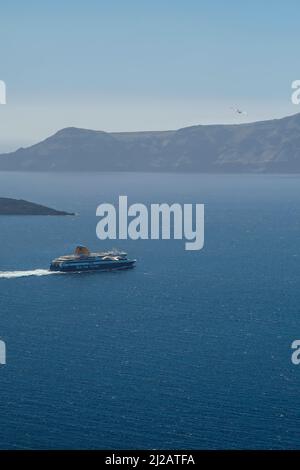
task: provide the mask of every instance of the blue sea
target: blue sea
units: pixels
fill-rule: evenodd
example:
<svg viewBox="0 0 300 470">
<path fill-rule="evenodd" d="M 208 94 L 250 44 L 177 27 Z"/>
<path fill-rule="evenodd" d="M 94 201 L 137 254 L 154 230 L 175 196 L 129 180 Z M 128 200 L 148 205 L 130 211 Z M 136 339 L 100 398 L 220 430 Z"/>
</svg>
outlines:
<svg viewBox="0 0 300 470">
<path fill-rule="evenodd" d="M 291 343 L 300 336 L 300 176 L 229 175 L 113 174 L 84 174 L 0 173 L 1 196 L 19 198 L 78 213 L 77 217 L 0 217 L 0 337 L 7 346 L 7 364 L 0 366 L 0 449 L 300 449 L 300 368 L 291 363 Z M 205 245 L 202 251 L 186 251 L 182 240 L 99 241 L 96 236 L 96 207 L 103 202 L 117 204 L 119 195 L 128 195 L 128 203 L 205 203 Z M 115 247 L 125 250 L 138 261 L 135 270 L 115 272 L 75 274 L 49 274 L 47 270 L 52 258 L 72 252 L 77 243 L 85 244 L 95 251 Z"/>
</svg>

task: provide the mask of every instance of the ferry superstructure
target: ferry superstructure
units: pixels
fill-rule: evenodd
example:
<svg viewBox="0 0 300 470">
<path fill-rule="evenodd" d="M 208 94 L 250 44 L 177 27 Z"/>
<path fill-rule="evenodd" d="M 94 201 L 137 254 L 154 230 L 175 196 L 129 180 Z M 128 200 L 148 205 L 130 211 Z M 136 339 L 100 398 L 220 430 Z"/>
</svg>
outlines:
<svg viewBox="0 0 300 470">
<path fill-rule="evenodd" d="M 93 253 L 85 246 L 80 245 L 76 247 L 74 254 L 70 255 L 61 256 L 55 259 L 51 262 L 50 269 L 51 271 L 72 272 L 99 271 L 104 271 L 126 269 L 133 268 L 137 260 L 131 260 L 127 258 L 127 254 L 126 252 L 114 250 L 105 252 Z"/>
</svg>

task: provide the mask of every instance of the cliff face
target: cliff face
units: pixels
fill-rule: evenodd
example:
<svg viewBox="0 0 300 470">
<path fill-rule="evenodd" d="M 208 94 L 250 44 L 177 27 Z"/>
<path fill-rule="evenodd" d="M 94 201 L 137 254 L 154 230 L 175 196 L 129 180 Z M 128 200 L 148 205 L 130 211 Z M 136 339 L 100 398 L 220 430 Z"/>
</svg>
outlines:
<svg viewBox="0 0 300 470">
<path fill-rule="evenodd" d="M 213 125 L 188 127 L 175 131 L 123 133 L 111 133 L 73 128 L 66 128 L 36 145 L 7 154 L 0 155 L 0 170 L 23 171 L 147 171 L 196 172 L 224 173 L 229 172 L 282 172 L 291 173 L 300 171 L 300 113 L 283 119 L 236 125 Z"/>
<path fill-rule="evenodd" d="M 37 204 L 23 200 L 19 200 L 8 198 L 0 198 L 0 215 L 48 215 L 55 216 L 60 215 L 58 216 L 75 215 L 63 211 L 59 211 Z"/>
</svg>

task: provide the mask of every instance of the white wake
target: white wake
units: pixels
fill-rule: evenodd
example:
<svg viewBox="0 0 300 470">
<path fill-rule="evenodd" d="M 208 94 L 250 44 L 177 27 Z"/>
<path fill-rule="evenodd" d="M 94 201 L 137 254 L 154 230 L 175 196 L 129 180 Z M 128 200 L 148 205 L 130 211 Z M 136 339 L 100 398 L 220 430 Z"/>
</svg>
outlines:
<svg viewBox="0 0 300 470">
<path fill-rule="evenodd" d="M 36 270 L 18 271 L 0 271 L 0 279 L 9 279 L 22 277 L 35 276 L 44 276 L 48 275 L 57 274 L 58 272 L 42 269 L 34 269 Z"/>
</svg>

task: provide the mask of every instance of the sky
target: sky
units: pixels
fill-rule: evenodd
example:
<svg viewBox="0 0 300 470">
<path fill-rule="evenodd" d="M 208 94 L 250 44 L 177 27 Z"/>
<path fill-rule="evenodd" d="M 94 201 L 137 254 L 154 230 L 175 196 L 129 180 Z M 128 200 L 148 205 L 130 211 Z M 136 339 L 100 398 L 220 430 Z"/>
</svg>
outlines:
<svg viewBox="0 0 300 470">
<path fill-rule="evenodd" d="M 300 112 L 300 107 L 291 103 L 291 82 L 300 78 L 299 46 L 300 42 L 300 4 L 298 0 L 274 0 L 243 2 L 235 0 L 145 0 L 109 0 L 61 1 L 12 0 L 0 3 L 0 80 L 5 81 L 7 89 L 7 105 L 0 105 L 0 151 L 7 151 L 36 142 L 47 137 L 62 128 L 72 126 L 110 131 L 127 131 L 175 129 L 197 124 L 220 123 L 237 123 L 276 118 Z M 246 111 L 248 115 L 237 115 L 230 107 L 238 107 Z"/>
</svg>

